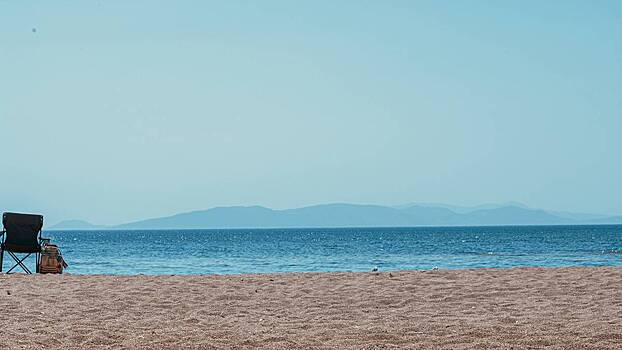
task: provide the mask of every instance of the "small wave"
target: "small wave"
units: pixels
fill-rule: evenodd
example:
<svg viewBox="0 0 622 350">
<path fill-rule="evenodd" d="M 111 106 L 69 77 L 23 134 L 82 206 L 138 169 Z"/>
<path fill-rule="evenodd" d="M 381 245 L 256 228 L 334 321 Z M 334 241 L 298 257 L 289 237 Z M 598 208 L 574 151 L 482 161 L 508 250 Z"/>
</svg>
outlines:
<svg viewBox="0 0 622 350">
<path fill-rule="evenodd" d="M 468 251 L 464 252 L 460 252 L 459 254 L 469 255 L 486 256 L 494 256 L 501 255 L 500 253 L 490 252 L 479 252 Z"/>
<path fill-rule="evenodd" d="M 618 254 L 622 255 L 622 249 L 611 249 L 607 250 L 603 250 L 602 253 L 608 255 L 618 255 Z"/>
</svg>

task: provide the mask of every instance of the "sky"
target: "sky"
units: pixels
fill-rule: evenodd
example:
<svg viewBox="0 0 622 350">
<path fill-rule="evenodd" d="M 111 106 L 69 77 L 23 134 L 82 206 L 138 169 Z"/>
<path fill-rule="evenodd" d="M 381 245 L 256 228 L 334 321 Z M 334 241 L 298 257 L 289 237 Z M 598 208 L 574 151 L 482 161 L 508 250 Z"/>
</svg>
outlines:
<svg viewBox="0 0 622 350">
<path fill-rule="evenodd" d="M 0 210 L 43 213 L 49 225 L 64 219 L 82 219 L 98 224 L 113 224 L 217 206 L 261 205 L 279 209 L 334 202 L 392 205 L 410 202 L 441 202 L 462 205 L 514 201 L 538 208 L 622 215 L 622 1 L 318 1 L 18 1 L 0 0 Z"/>
</svg>

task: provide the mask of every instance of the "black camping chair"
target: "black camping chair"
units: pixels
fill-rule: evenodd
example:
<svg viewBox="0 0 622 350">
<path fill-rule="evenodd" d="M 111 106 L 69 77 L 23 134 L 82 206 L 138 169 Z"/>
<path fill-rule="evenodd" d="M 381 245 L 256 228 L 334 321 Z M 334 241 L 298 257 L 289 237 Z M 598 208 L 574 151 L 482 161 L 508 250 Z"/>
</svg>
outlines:
<svg viewBox="0 0 622 350">
<path fill-rule="evenodd" d="M 3 256 L 5 251 L 15 260 L 16 264 L 9 269 L 6 273 L 10 273 L 18 266 L 22 268 L 28 275 L 33 273 L 28 269 L 24 263 L 25 259 L 34 253 L 36 260 L 36 266 L 35 271 L 39 273 L 39 263 L 41 250 L 43 244 L 48 243 L 50 239 L 41 237 L 41 233 L 43 224 L 43 216 L 30 214 L 8 213 L 4 213 L 2 222 L 4 228 L 0 235 L 0 272 L 2 271 L 3 263 Z M 20 258 L 17 254 L 27 254 Z"/>
</svg>

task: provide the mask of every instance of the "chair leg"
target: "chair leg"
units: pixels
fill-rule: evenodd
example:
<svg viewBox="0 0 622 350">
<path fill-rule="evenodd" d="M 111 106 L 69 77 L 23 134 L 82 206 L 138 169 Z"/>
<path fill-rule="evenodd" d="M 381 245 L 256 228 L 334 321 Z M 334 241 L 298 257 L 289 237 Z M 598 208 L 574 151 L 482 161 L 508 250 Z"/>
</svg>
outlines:
<svg viewBox="0 0 622 350">
<path fill-rule="evenodd" d="M 32 254 L 28 254 L 21 259 L 17 256 L 13 252 L 9 251 L 9 254 L 17 263 L 6 272 L 8 275 L 15 267 L 19 266 L 28 274 L 32 274 L 32 273 L 23 262 L 26 258 L 27 258 Z"/>
</svg>

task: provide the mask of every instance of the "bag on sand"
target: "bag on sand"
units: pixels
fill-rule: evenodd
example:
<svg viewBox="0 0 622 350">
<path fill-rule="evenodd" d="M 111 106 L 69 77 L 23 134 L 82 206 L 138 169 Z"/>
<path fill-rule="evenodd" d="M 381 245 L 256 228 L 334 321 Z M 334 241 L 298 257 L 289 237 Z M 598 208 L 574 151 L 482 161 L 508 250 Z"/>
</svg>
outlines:
<svg viewBox="0 0 622 350">
<path fill-rule="evenodd" d="M 60 251 L 57 245 L 51 244 L 47 244 L 42 248 L 39 270 L 40 273 L 44 274 L 48 273 L 53 274 L 62 274 L 64 269 L 68 266 L 64 260 Z"/>
</svg>

